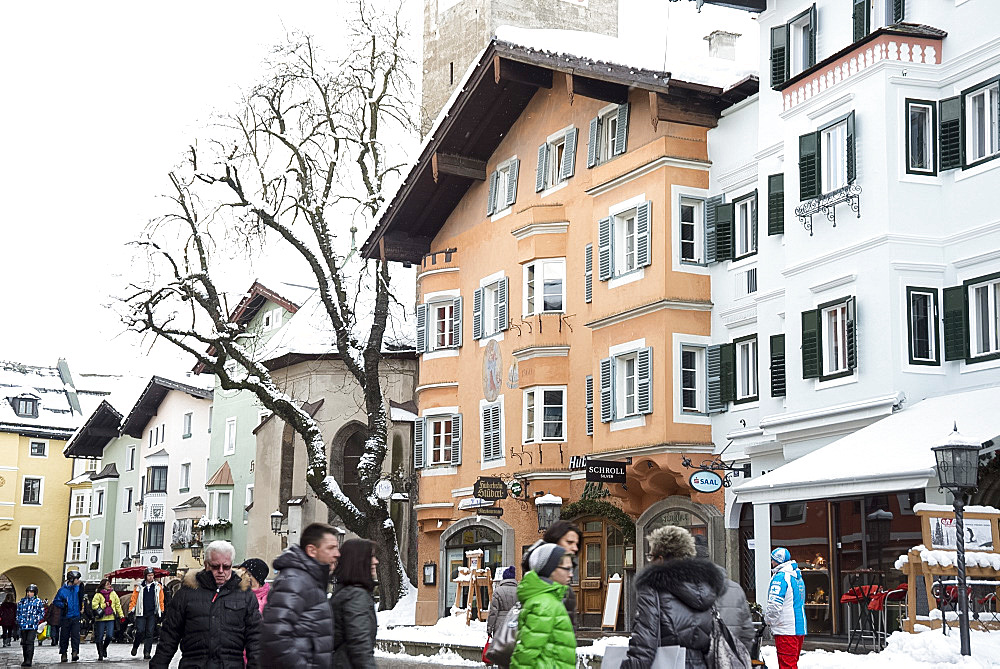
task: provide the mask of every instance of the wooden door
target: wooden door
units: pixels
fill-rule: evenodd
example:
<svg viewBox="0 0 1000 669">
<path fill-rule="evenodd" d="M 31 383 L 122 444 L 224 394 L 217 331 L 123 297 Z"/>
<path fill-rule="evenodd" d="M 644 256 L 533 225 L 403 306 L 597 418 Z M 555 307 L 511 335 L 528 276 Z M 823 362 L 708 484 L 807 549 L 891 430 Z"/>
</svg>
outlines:
<svg viewBox="0 0 1000 669">
<path fill-rule="evenodd" d="M 580 544 L 577 592 L 577 607 L 581 628 L 600 629 L 609 578 L 616 573 L 624 577 L 624 538 L 619 528 L 601 518 L 586 518 L 577 522 L 583 533 Z"/>
</svg>

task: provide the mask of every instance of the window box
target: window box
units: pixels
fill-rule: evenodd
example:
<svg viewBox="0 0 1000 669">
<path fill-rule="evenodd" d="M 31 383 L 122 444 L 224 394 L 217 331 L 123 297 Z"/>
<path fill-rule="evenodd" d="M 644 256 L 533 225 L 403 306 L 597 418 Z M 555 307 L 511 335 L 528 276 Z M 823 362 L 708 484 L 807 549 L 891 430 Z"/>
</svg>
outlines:
<svg viewBox="0 0 1000 669">
<path fill-rule="evenodd" d="M 619 105 L 614 105 L 604 108 L 598 116 L 591 120 L 589 128 L 587 167 L 592 168 L 626 152 L 629 116 L 629 102 Z"/>
<path fill-rule="evenodd" d="M 598 248 L 598 259 L 599 279 L 604 281 L 633 272 L 651 264 L 651 202 L 647 201 L 635 207 L 603 219 L 599 221 Z"/>
<path fill-rule="evenodd" d="M 540 386 L 524 390 L 522 433 L 523 437 L 523 443 L 532 443 L 553 441 L 558 442 L 566 441 L 566 387 L 544 387 Z"/>
<path fill-rule="evenodd" d="M 539 146 L 535 189 L 537 193 L 557 185 L 574 176 L 578 133 L 577 127 L 570 127 L 552 136 L 543 144 Z"/>
<path fill-rule="evenodd" d="M 439 465 L 461 465 L 462 439 L 462 414 L 444 414 L 424 417 L 414 422 L 414 469 Z"/>
<path fill-rule="evenodd" d="M 607 422 L 652 413 L 652 378 L 651 374 L 652 348 L 647 347 L 600 360 L 600 378 L 601 422 Z"/>
</svg>

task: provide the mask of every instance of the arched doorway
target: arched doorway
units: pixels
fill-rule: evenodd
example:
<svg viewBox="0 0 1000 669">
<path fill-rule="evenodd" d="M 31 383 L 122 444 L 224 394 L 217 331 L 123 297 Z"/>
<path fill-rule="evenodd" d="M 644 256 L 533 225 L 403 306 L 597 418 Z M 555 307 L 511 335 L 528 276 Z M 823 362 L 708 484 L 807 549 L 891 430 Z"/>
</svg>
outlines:
<svg viewBox="0 0 1000 669">
<path fill-rule="evenodd" d="M 585 628 L 600 628 L 609 579 L 616 574 L 625 577 L 625 559 L 626 543 L 625 536 L 621 529 L 606 519 L 598 516 L 576 518 L 575 523 L 582 531 L 579 552 L 579 562 L 572 586 L 577 590 L 577 608 L 580 627 Z M 621 607 L 617 629 L 624 629 L 624 611 L 625 607 Z"/>
<path fill-rule="evenodd" d="M 723 519 L 721 512 L 714 506 L 692 502 L 689 498 L 680 496 L 671 496 L 652 505 L 642 514 L 637 522 L 637 537 L 641 537 L 642 550 L 637 551 L 639 555 L 637 561 L 640 567 L 645 564 L 645 557 L 649 548 L 645 539 L 648 534 L 659 527 L 674 525 L 688 530 L 695 539 L 696 547 L 710 559 L 717 562 L 725 555 Z"/>
<path fill-rule="evenodd" d="M 10 568 L 3 573 L 10 581 L 14 589 L 15 595 L 15 601 L 23 597 L 28 584 L 36 584 L 39 588 L 39 596 L 51 601 L 61 584 L 62 573 L 59 575 L 60 581 L 56 582 L 49 574 L 34 566 L 23 565 Z"/>
<path fill-rule="evenodd" d="M 440 541 L 441 551 L 439 573 L 439 616 L 445 616 L 454 604 L 458 585 L 453 580 L 457 574 L 458 566 L 469 566 L 465 551 L 479 549 L 483 550 L 483 566 L 490 568 L 492 574 L 514 563 L 514 529 L 502 520 L 482 517 L 469 517 L 456 522 L 443 532 Z"/>
<path fill-rule="evenodd" d="M 361 500 L 359 467 L 361 462 L 367 437 L 367 427 L 358 421 L 353 421 L 340 429 L 334 438 L 332 444 L 330 461 L 330 474 L 336 478 L 345 494 L 356 505 Z"/>
</svg>

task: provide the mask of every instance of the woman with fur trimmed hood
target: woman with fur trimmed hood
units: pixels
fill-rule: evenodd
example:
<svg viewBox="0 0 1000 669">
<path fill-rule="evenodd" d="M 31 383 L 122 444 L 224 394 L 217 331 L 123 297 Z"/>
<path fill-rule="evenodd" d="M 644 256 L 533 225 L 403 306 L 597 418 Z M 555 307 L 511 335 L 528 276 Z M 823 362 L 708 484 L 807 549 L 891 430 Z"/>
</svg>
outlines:
<svg viewBox="0 0 1000 669">
<path fill-rule="evenodd" d="M 636 578 L 636 610 L 628 652 L 620 669 L 644 669 L 652 665 L 659 646 L 683 646 L 686 650 L 686 669 L 702 669 L 707 667 L 704 655 L 709 649 L 713 619 L 712 607 L 717 607 L 722 618 L 735 637 L 746 643 L 752 641 L 753 629 L 748 606 L 741 590 L 733 591 L 722 569 L 707 559 L 697 558 L 694 539 L 686 529 L 665 525 L 646 536 L 650 549 L 647 559 L 650 563 Z M 733 605 L 733 598 L 742 599 L 742 607 Z"/>
</svg>

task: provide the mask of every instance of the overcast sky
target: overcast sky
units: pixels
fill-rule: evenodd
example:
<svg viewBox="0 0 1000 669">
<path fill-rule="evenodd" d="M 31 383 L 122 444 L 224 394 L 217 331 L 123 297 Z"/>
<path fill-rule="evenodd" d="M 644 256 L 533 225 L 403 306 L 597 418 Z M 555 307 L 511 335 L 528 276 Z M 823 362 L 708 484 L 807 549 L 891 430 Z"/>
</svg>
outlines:
<svg viewBox="0 0 1000 669">
<path fill-rule="evenodd" d="M 107 305 L 124 290 L 123 281 L 131 255 L 123 245 L 136 237 L 149 219 L 163 212 L 167 173 L 178 161 L 184 148 L 215 111 L 234 107 L 241 89 L 251 85 L 269 48 L 291 29 L 309 30 L 323 43 L 336 44 L 346 0 L 213 2 L 178 0 L 169 3 L 92 1 L 87 3 L 63 1 L 5 3 L 0 35 L 3 98 L 0 117 L 4 133 L 0 164 L 0 278 L 4 309 L 0 322 L 0 359 L 54 365 L 57 358 L 66 356 L 75 371 L 122 371 L 174 373 L 192 366 L 163 343 L 150 348 L 128 332 Z M 741 40 L 742 57 L 754 58 L 756 25 L 745 14 L 709 7 L 694 20 L 693 3 L 665 4 L 651 14 L 652 0 L 622 0 L 621 32 L 648 37 L 652 48 L 664 39 L 651 32 L 668 22 L 698 21 L 698 29 L 679 31 L 680 39 L 701 40 L 707 24 L 754 34 L 752 43 Z M 419 36 L 423 0 L 405 0 L 404 12 Z"/>
</svg>

